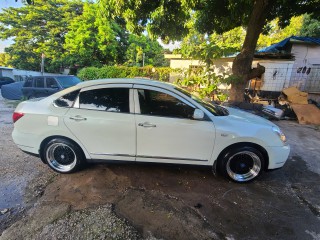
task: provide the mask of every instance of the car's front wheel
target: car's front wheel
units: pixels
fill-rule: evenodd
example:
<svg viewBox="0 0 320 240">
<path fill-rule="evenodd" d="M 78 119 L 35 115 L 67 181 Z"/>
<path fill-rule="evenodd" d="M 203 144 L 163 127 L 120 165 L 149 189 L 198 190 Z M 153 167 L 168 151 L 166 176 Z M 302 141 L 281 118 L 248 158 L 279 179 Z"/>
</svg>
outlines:
<svg viewBox="0 0 320 240">
<path fill-rule="evenodd" d="M 57 172 L 62 173 L 69 173 L 74 172 L 80 169 L 85 162 L 84 154 L 83 153 L 79 146 L 72 142 L 66 139 L 60 138 L 56 138 L 49 141 L 45 146 L 43 152 L 43 156 L 45 160 L 48 164 L 50 168 Z"/>
<path fill-rule="evenodd" d="M 251 181 L 258 177 L 262 172 L 264 168 L 264 160 L 263 156 L 260 151 L 252 147 L 238 147 L 236 148 L 230 149 L 219 159 L 218 166 L 218 171 L 228 178 L 236 182 L 246 182 Z"/>
</svg>

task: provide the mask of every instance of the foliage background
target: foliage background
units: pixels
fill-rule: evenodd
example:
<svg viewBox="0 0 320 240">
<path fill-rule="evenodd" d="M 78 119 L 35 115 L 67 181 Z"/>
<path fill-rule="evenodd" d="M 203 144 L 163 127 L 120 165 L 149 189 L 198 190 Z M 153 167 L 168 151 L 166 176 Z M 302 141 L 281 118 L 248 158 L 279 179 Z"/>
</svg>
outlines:
<svg viewBox="0 0 320 240">
<path fill-rule="evenodd" d="M 207 64 L 206 68 L 195 72 L 181 70 L 181 77 L 177 83 L 197 92 L 201 97 L 208 96 L 213 92 L 217 91 L 217 86 L 223 79 L 219 76 L 215 76 L 210 70 L 212 59 L 224 56 L 233 56 L 241 51 L 246 37 L 250 30 L 248 23 L 251 14 L 254 1 L 228 1 L 222 0 L 198 1 L 174 0 L 170 1 L 112 0 L 89 1 L 73 0 L 35 0 L 33 5 L 26 5 L 20 8 L 9 8 L 0 13 L 0 39 L 13 39 L 14 43 L 6 49 L 6 53 L 0 55 L 0 64 L 28 70 L 40 70 L 41 54 L 45 53 L 45 72 L 60 72 L 63 68 L 68 67 L 74 70 L 80 69 L 79 76 L 86 80 L 99 78 L 128 77 L 147 77 L 164 81 L 168 81 L 168 75 L 172 70 L 165 68 L 168 64 L 163 55 L 166 50 L 156 41 L 159 36 L 165 43 L 171 40 L 182 40 L 180 49 L 175 50 L 186 58 L 200 59 Z M 292 35 L 320 37 L 320 24 L 317 13 L 319 6 L 318 0 L 303 1 L 297 0 L 269 1 L 270 8 L 274 11 L 264 11 L 266 21 L 257 43 L 257 48 L 265 47 L 282 40 Z M 304 12 L 312 13 L 299 15 Z M 147 67 L 141 68 L 143 64 Z"/>
<path fill-rule="evenodd" d="M 3 62 L 14 67 L 22 69 L 40 71 L 40 65 L 42 52 L 45 56 L 45 71 L 50 72 L 59 72 L 66 67 L 77 68 L 93 66 L 100 67 L 107 65 L 143 66 L 143 56 L 145 65 L 162 66 L 168 66 L 168 62 L 164 58 L 163 54 L 164 50 L 158 42 L 145 35 L 135 35 L 129 32 L 125 27 L 124 19 L 120 18 L 112 19 L 101 13 L 97 3 L 85 2 L 78 0 L 52 0 L 42 1 L 38 0 L 32 5 L 26 5 L 20 8 L 8 8 L 3 10 L 0 14 L 0 38 L 4 40 L 7 39 L 13 39 L 13 44 L 5 50 L 9 57 L 2 55 Z"/>
<path fill-rule="evenodd" d="M 147 78 L 160 81 L 169 82 L 170 72 L 176 71 L 168 67 L 159 67 L 155 68 L 151 66 L 141 67 L 114 66 L 105 66 L 100 68 L 96 67 L 87 67 L 80 70 L 78 74 L 79 78 L 85 81 L 90 80 L 108 78 L 131 78 L 138 77 Z"/>
</svg>

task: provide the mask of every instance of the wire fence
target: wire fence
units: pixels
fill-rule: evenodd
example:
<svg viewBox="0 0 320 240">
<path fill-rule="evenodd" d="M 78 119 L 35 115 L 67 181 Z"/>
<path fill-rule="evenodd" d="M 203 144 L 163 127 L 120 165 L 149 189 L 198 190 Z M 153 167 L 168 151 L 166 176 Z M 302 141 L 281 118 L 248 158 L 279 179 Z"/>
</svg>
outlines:
<svg viewBox="0 0 320 240">
<path fill-rule="evenodd" d="M 311 93 L 312 92 L 316 93 L 320 93 L 320 64 L 318 65 L 307 66 L 301 67 L 274 68 L 266 68 L 264 73 L 261 77 L 254 80 L 250 82 L 249 88 L 251 89 L 269 91 L 282 91 L 282 89 L 287 88 L 293 86 L 297 87 L 299 90 Z"/>
</svg>

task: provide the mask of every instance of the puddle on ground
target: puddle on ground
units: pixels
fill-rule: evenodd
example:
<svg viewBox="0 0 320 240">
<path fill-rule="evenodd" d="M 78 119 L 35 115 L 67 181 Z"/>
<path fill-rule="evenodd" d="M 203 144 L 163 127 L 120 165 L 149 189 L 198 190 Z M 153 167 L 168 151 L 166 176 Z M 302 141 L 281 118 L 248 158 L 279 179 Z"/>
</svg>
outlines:
<svg viewBox="0 0 320 240">
<path fill-rule="evenodd" d="M 26 186 L 26 182 L 25 182 L 24 178 L 15 176 L 15 179 L 11 179 L 10 181 L 7 180 L 5 185 L 0 185 L 0 191 L 1 195 L 0 200 L 0 210 L 7 209 L 16 208 L 14 207 L 24 206 L 24 200 L 23 196 L 24 194 L 24 190 Z M 4 180 L 0 178 L 0 182 L 4 182 Z"/>
</svg>

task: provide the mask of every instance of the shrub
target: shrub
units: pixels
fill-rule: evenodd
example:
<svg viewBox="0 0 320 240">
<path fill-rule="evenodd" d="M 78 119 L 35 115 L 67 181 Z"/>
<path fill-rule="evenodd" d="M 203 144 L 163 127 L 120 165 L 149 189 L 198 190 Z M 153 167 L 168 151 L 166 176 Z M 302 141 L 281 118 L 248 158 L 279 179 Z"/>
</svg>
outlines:
<svg viewBox="0 0 320 240">
<path fill-rule="evenodd" d="M 78 72 L 77 76 L 82 80 L 86 81 L 87 80 L 98 79 L 99 77 L 99 68 L 93 67 L 88 67 L 83 69 L 82 69 Z"/>
<path fill-rule="evenodd" d="M 151 79 L 163 81 L 168 82 L 169 80 L 170 74 L 173 70 L 168 67 L 154 67 L 150 66 L 142 67 L 136 67 L 116 66 L 105 66 L 100 68 L 92 67 L 88 67 L 81 69 L 78 73 L 78 77 L 84 81 L 88 80 L 108 78 L 125 78 L 142 77 L 146 77 Z"/>
<path fill-rule="evenodd" d="M 78 77 L 84 81 L 88 80 L 108 78 L 129 78 L 140 77 L 167 82 L 169 83 L 170 73 L 174 72 L 178 72 L 180 76 L 175 83 L 175 84 L 187 89 L 197 95 L 201 98 L 207 98 L 213 100 L 213 99 L 223 101 L 227 98 L 225 92 L 218 89 L 218 85 L 223 81 L 223 77 L 215 75 L 213 71 L 209 69 L 203 68 L 185 70 L 187 69 L 172 69 L 168 67 L 155 67 L 151 66 L 139 67 L 115 66 L 105 66 L 100 68 L 94 67 L 88 67 L 81 69 L 78 73 Z"/>
</svg>

